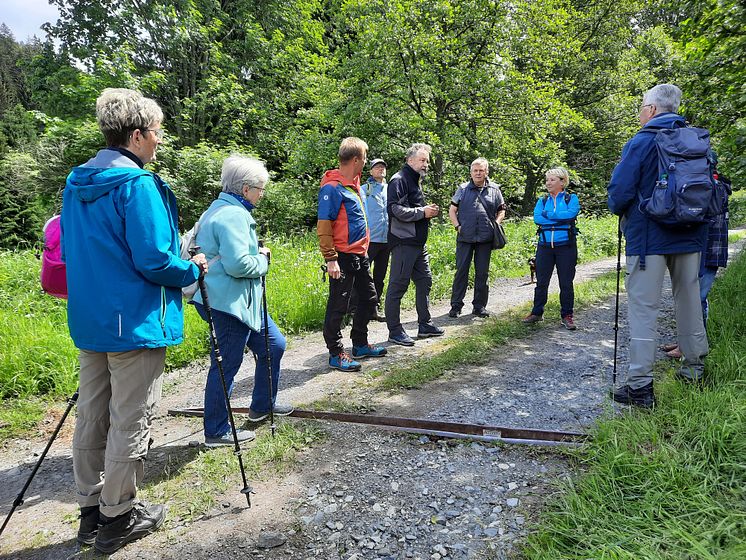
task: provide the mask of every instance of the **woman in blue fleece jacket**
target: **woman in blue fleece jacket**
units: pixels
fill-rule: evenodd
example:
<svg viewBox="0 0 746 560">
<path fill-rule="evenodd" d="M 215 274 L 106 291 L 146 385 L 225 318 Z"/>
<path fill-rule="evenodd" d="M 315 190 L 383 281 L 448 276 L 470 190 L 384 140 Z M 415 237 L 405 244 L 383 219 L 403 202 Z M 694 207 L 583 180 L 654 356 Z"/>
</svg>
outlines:
<svg viewBox="0 0 746 560">
<path fill-rule="evenodd" d="M 574 296 L 573 284 L 577 261 L 577 252 L 575 222 L 580 209 L 578 198 L 575 194 L 566 193 L 565 189 L 569 181 L 569 175 L 566 169 L 559 167 L 546 172 L 546 186 L 548 193 L 537 201 L 534 211 L 534 221 L 539 227 L 539 236 L 536 254 L 536 267 L 537 281 L 532 312 L 522 320 L 527 324 L 543 321 L 543 314 L 548 295 L 548 289 L 553 271 L 556 265 L 560 288 L 561 322 L 569 330 L 576 330 L 573 318 Z"/>
<path fill-rule="evenodd" d="M 272 395 L 270 396 L 262 305 L 263 296 L 261 279 L 269 270 L 269 250 L 259 246 L 254 219 L 251 212 L 261 199 L 269 176 L 261 161 L 234 154 L 224 161 L 221 177 L 222 192 L 201 217 L 196 243 L 204 253 L 210 265 L 209 273 L 205 277 L 215 330 L 222 359 L 222 366 L 229 395 L 232 391 L 235 377 L 243 361 L 245 348 L 249 347 L 255 358 L 254 384 L 249 416 L 249 421 L 258 422 L 267 417 L 271 406 L 275 415 L 287 415 L 293 411 L 291 406 L 275 403 L 279 382 L 280 364 L 287 342 L 272 318 L 268 315 L 267 331 L 272 370 Z M 213 351 L 206 385 L 204 403 L 204 422 L 205 442 L 207 446 L 234 445 L 224 393 L 216 359 Z M 208 320 L 198 291 L 192 302 L 203 319 Z M 238 441 L 249 441 L 255 437 L 252 430 L 237 430 Z"/>
</svg>

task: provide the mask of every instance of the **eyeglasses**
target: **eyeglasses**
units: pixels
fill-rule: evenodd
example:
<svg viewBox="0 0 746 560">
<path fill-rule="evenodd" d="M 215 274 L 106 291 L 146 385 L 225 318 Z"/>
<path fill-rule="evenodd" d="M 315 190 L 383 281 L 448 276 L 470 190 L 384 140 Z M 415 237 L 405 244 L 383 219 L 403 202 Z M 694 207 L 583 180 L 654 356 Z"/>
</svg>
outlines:
<svg viewBox="0 0 746 560">
<path fill-rule="evenodd" d="M 643 104 L 640 108 L 639 110 L 641 111 L 645 108 L 655 106 L 652 104 Z"/>
<path fill-rule="evenodd" d="M 139 129 L 143 132 L 151 132 L 155 135 L 158 140 L 162 140 L 164 137 L 165 132 L 163 129 L 159 129 L 141 128 L 143 129 Z"/>
</svg>

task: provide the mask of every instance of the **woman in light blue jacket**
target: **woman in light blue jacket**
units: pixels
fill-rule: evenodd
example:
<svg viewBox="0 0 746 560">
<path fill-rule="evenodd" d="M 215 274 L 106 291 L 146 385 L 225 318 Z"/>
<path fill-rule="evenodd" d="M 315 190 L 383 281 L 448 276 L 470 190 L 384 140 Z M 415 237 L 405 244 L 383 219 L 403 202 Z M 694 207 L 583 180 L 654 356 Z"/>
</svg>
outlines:
<svg viewBox="0 0 746 560">
<path fill-rule="evenodd" d="M 272 370 L 272 394 L 270 398 L 262 307 L 262 289 L 261 278 L 269 272 L 269 249 L 259 247 L 256 231 L 256 224 L 250 212 L 261 199 L 269 176 L 262 162 L 255 159 L 233 154 L 223 164 L 221 179 L 223 191 L 200 218 L 196 242 L 211 265 L 205 278 L 228 392 L 232 392 L 235 376 L 241 366 L 246 346 L 252 351 L 256 364 L 249 420 L 259 422 L 268 416 L 271 405 L 275 415 L 286 415 L 292 412 L 292 407 L 275 403 L 279 381 L 280 364 L 287 342 L 270 316 L 268 323 L 268 332 Z M 205 442 L 207 446 L 233 445 L 228 418 L 228 413 L 214 350 L 205 390 L 204 411 Z M 198 291 L 192 302 L 203 319 L 208 320 Z M 239 441 L 247 441 L 255 438 L 251 430 L 238 430 Z"/>
<path fill-rule="evenodd" d="M 543 314 L 548 295 L 548 289 L 553 271 L 556 265 L 560 288 L 561 322 L 569 330 L 575 330 L 576 326 L 573 319 L 574 295 L 573 284 L 578 256 L 577 251 L 575 222 L 580 209 L 578 196 L 565 192 L 570 177 L 566 169 L 557 167 L 546 172 L 546 186 L 548 194 L 543 196 L 537 201 L 534 211 L 534 220 L 538 227 L 538 244 L 535 258 L 537 278 L 532 311 L 522 322 L 529 324 L 543 320 Z"/>
</svg>

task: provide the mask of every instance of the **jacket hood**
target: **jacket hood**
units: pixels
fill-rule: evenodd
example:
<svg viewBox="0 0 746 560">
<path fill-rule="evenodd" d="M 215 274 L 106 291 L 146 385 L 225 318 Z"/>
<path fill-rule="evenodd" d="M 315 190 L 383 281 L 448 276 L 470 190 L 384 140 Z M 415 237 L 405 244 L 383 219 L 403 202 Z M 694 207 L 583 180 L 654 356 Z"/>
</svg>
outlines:
<svg viewBox="0 0 746 560">
<path fill-rule="evenodd" d="M 67 179 L 66 188 L 72 191 L 80 201 L 90 202 L 105 195 L 115 188 L 140 176 L 150 174 L 150 172 L 140 168 L 129 158 L 113 150 L 101 150 L 96 156 L 83 165 L 73 169 Z"/>
<path fill-rule="evenodd" d="M 356 177 L 353 181 L 351 181 L 343 176 L 338 169 L 333 169 L 325 172 L 320 182 L 320 187 L 330 183 L 340 183 L 344 186 L 349 186 L 354 188 L 359 191 L 360 185 L 360 176 Z"/>
<path fill-rule="evenodd" d="M 675 122 L 679 122 L 683 125 L 686 121 L 684 117 L 675 113 L 661 113 L 663 114 L 657 115 L 642 127 L 643 129 L 648 128 L 671 128 Z"/>
</svg>

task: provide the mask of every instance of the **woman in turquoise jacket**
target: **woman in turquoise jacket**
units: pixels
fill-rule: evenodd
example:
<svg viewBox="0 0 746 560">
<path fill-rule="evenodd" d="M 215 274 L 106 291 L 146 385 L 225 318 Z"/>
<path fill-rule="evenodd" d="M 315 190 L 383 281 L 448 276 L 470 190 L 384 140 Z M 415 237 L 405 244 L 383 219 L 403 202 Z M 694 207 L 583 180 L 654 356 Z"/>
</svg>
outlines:
<svg viewBox="0 0 746 560">
<path fill-rule="evenodd" d="M 267 327 L 272 370 L 272 394 L 270 398 L 262 304 L 262 278 L 269 271 L 269 249 L 259 247 L 256 231 L 256 225 L 251 212 L 262 197 L 269 177 L 264 165 L 258 160 L 233 154 L 224 162 L 221 177 L 223 191 L 200 218 L 196 242 L 211 265 L 205 278 L 226 382 L 230 396 L 234 385 L 234 378 L 242 363 L 246 346 L 252 351 L 256 363 L 249 419 L 257 423 L 267 417 L 272 406 L 275 415 L 286 415 L 292 412 L 292 407 L 275 403 L 279 382 L 280 362 L 286 346 L 286 340 L 270 316 Z M 214 350 L 205 390 L 204 411 L 205 442 L 207 446 L 233 445 L 228 418 L 228 413 Z M 207 319 L 201 296 L 198 291 L 192 302 L 203 319 Z M 254 439 L 254 433 L 249 430 L 238 430 L 239 442 Z"/>
<path fill-rule="evenodd" d="M 573 284 L 577 262 L 577 251 L 575 222 L 580 209 L 578 198 L 575 194 L 564 192 L 570 178 L 566 169 L 559 167 L 546 171 L 546 186 L 548 194 L 543 196 L 537 201 L 534 211 L 534 220 L 538 227 L 539 236 L 536 254 L 536 269 L 537 281 L 532 312 L 522 321 L 527 324 L 543 321 L 543 314 L 547 299 L 548 289 L 553 271 L 556 265 L 560 288 L 561 322 L 569 330 L 575 330 L 576 326 L 573 319 L 574 295 Z"/>
</svg>

